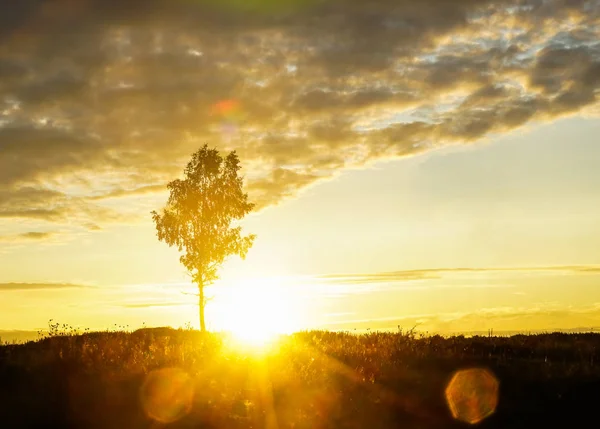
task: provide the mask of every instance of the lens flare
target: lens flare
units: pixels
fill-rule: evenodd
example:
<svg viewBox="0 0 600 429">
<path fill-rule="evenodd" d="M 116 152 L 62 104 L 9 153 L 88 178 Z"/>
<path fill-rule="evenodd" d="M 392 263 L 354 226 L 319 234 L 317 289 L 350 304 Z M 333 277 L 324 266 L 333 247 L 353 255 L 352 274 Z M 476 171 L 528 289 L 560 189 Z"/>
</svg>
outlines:
<svg viewBox="0 0 600 429">
<path fill-rule="evenodd" d="M 211 115 L 220 118 L 220 130 L 224 137 L 229 139 L 238 133 L 239 125 L 244 120 L 244 114 L 240 101 L 233 99 L 228 99 L 226 100 L 222 100 L 214 104 L 211 109 Z"/>
<path fill-rule="evenodd" d="M 147 416 L 156 421 L 162 423 L 172 423 L 179 420 L 188 414 L 191 409 L 194 395 L 194 390 L 191 378 L 182 370 L 175 368 L 164 368 L 152 372 L 148 375 L 141 388 L 140 393 L 140 399 L 144 410 Z"/>
<path fill-rule="evenodd" d="M 481 368 L 472 368 L 456 372 L 449 383 L 445 391 L 445 396 L 452 415 L 456 419 L 471 424 L 475 424 L 480 422 L 494 413 L 497 407 L 498 401 L 499 382 L 496 378 L 489 370 Z"/>
</svg>

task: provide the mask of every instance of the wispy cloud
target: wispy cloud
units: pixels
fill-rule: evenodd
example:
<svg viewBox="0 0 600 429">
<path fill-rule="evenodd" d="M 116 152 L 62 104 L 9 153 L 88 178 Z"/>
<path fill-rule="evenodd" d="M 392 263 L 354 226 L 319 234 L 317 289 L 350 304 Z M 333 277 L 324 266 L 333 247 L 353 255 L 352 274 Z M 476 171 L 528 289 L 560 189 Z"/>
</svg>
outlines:
<svg viewBox="0 0 600 429">
<path fill-rule="evenodd" d="M 442 271 L 432 270 L 408 270 L 406 271 L 401 271 L 377 273 L 353 274 L 332 274 L 320 276 L 316 279 L 327 281 L 329 283 L 356 284 L 391 282 L 395 282 L 419 280 L 424 280 L 440 278 Z"/>
<path fill-rule="evenodd" d="M 465 267 L 451 268 L 437 268 L 374 273 L 344 274 L 331 274 L 319 276 L 315 279 L 329 283 L 342 284 L 357 284 L 401 282 L 406 281 L 439 279 L 448 274 L 473 273 L 516 272 L 562 272 L 572 274 L 600 274 L 600 266 L 596 265 L 560 265 L 558 266 L 541 266 L 519 267 L 483 267 L 469 268 Z M 472 287 L 481 287 L 481 285 L 476 285 Z"/>
<path fill-rule="evenodd" d="M 168 307 L 187 306 L 191 305 L 190 303 L 180 302 L 144 302 L 140 303 L 133 303 L 123 304 L 120 306 L 127 308 L 143 308 L 164 307 Z"/>
<path fill-rule="evenodd" d="M 45 289 L 56 289 L 79 288 L 87 288 L 91 286 L 66 283 L 19 283 L 13 282 L 15 283 L 0 283 L 0 291 L 23 291 Z"/>
<path fill-rule="evenodd" d="M 378 159 L 414 155 L 445 144 L 470 144 L 492 133 L 506 133 L 525 124 L 597 109 L 597 94 L 600 87 L 600 7 L 596 1 L 530 0 L 413 0 L 281 2 L 281 6 L 252 7 L 256 2 L 147 1 L 127 2 L 94 0 L 39 2 L 0 1 L 0 101 L 0 219 L 25 218 L 41 222 L 95 224 L 131 221 L 131 216 L 99 205 L 103 199 L 160 192 L 162 185 L 180 173 L 186 158 L 203 143 L 240 151 L 252 198 L 261 208 L 292 196 L 311 184 Z M 236 112 L 214 109 L 222 100 L 235 100 Z"/>
<path fill-rule="evenodd" d="M 584 307 L 571 307 L 548 303 L 527 308 L 515 307 L 492 307 L 463 312 L 447 313 L 404 315 L 331 321 L 324 324 L 329 328 L 345 330 L 350 329 L 364 330 L 368 328 L 373 330 L 378 329 L 395 329 L 399 327 L 405 330 L 413 327 L 422 332 L 426 331 L 439 333 L 485 331 L 492 329 L 496 331 L 518 331 L 522 332 L 544 330 L 550 331 L 555 330 L 582 328 L 587 329 L 600 327 L 600 308 L 598 304 Z"/>
</svg>

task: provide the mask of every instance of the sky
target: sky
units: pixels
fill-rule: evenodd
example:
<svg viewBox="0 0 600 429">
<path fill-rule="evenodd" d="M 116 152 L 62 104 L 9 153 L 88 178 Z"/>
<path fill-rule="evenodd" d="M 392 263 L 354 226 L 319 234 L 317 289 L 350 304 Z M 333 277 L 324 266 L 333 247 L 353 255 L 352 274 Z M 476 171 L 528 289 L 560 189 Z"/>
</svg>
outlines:
<svg viewBox="0 0 600 429">
<path fill-rule="evenodd" d="M 246 260 L 228 260 L 211 292 L 215 298 L 207 307 L 207 326 L 218 331 L 252 320 L 293 329 L 417 329 L 430 332 L 521 331 L 600 327 L 600 145 L 600 3 L 590 0 L 425 0 L 418 3 L 406 0 L 168 1 L 65 0 L 0 2 L 0 122 L 0 330 L 35 330 L 46 327 L 49 319 L 90 329 L 197 324 L 194 290 L 175 250 L 158 241 L 150 213 L 166 204 L 166 183 L 180 176 L 191 154 L 205 143 L 222 151 L 236 150 L 242 163 L 247 192 L 257 208 L 243 222 L 244 231 L 258 235 Z"/>
</svg>

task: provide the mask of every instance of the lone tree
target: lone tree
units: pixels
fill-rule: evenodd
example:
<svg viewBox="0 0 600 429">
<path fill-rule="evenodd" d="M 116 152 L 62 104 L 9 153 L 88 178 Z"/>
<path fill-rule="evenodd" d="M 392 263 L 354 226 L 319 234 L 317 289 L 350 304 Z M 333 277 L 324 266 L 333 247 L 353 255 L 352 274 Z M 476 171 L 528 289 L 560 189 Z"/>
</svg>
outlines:
<svg viewBox="0 0 600 429">
<path fill-rule="evenodd" d="M 254 241 L 256 235 L 241 236 L 241 226 L 231 227 L 232 221 L 241 219 L 252 210 L 254 204 L 248 202 L 248 195 L 243 192 L 243 177 L 237 174 L 241 168 L 237 153 L 233 151 L 223 158 L 216 149 L 210 149 L 205 145 L 194 154 L 184 171 L 185 179 L 172 181 L 167 186 L 171 193 L 167 203 L 160 214 L 153 210 L 152 216 L 156 226 L 158 239 L 165 242 L 170 246 L 176 246 L 182 254 L 180 261 L 188 271 L 198 288 L 200 329 L 203 333 L 206 329 L 205 320 L 205 307 L 207 302 L 204 288 L 218 279 L 218 269 L 229 255 L 239 255 L 243 260 Z"/>
</svg>

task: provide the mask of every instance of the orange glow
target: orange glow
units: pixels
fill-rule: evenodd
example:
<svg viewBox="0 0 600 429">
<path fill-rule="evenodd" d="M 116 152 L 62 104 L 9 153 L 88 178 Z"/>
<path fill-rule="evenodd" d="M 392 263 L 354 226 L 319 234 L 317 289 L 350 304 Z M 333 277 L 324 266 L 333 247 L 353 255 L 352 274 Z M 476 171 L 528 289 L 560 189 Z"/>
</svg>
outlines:
<svg viewBox="0 0 600 429">
<path fill-rule="evenodd" d="M 176 421 L 188 414 L 191 409 L 194 393 L 194 389 L 190 377 L 183 371 L 176 368 L 164 368 L 150 373 L 143 384 L 140 391 L 140 399 L 144 410 L 147 416 L 160 423 L 171 423 Z"/>
<path fill-rule="evenodd" d="M 226 99 L 218 102 L 212 105 L 211 114 L 220 118 L 220 132 L 227 140 L 237 134 L 240 122 L 244 119 L 244 115 L 241 108 L 240 102 L 234 99 Z"/>
<path fill-rule="evenodd" d="M 228 100 L 223 100 L 218 102 L 213 105 L 212 110 L 213 114 L 220 114 L 226 116 L 231 114 L 235 114 L 240 108 L 240 103 L 236 100 L 230 99 Z"/>
<path fill-rule="evenodd" d="M 445 396 L 452 415 L 456 419 L 471 424 L 475 424 L 480 422 L 494 413 L 498 403 L 499 382 L 496 378 L 489 370 L 480 368 L 461 370 L 455 373 L 448 385 L 445 392 Z"/>
</svg>

